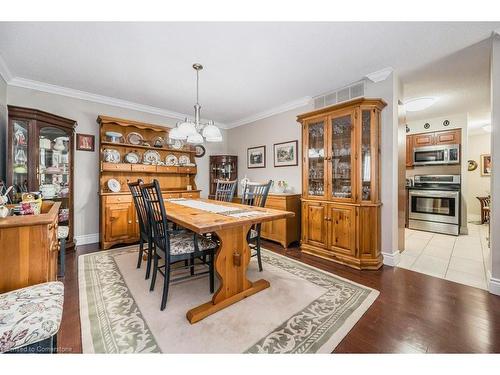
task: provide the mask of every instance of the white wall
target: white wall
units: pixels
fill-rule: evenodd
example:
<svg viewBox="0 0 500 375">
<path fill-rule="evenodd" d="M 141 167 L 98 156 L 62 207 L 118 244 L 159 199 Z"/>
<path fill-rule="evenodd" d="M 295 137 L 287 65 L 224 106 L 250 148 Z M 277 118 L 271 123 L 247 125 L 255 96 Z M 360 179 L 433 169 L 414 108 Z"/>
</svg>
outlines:
<svg viewBox="0 0 500 375">
<path fill-rule="evenodd" d="M 0 75 L 0 179 L 5 181 L 6 165 L 7 152 L 6 148 L 7 124 L 7 87 L 6 83 Z"/>
<path fill-rule="evenodd" d="M 228 130 L 228 150 L 229 154 L 238 155 L 238 178 L 241 179 L 246 175 L 251 181 L 280 180 L 284 180 L 288 182 L 289 186 L 289 192 L 301 193 L 301 187 L 302 181 L 301 177 L 302 165 L 301 157 L 302 153 L 301 149 L 301 126 L 296 120 L 296 115 L 309 111 L 313 109 L 312 102 L 311 104 L 282 113 Z M 282 167 L 274 168 L 273 149 L 273 144 L 289 141 L 298 140 L 298 166 Z M 247 153 L 247 148 L 266 145 L 266 168 L 248 169 L 246 157 Z"/>
<path fill-rule="evenodd" d="M 466 113 L 462 114 L 456 114 L 447 116 L 443 116 L 421 120 L 411 120 L 406 122 L 410 130 L 407 134 L 409 135 L 417 133 L 435 132 L 438 131 L 453 130 L 459 128 L 467 128 L 467 114 Z M 443 123 L 446 119 L 451 123 L 447 126 L 444 126 Z M 425 129 L 425 125 L 427 123 L 430 125 L 429 129 Z"/>
<path fill-rule="evenodd" d="M 491 146 L 491 133 L 485 133 L 483 134 L 479 134 L 469 135 L 468 140 L 468 153 L 465 162 L 469 160 L 473 160 L 477 162 L 478 166 L 476 170 L 466 172 L 467 192 L 465 198 L 467 202 L 467 213 L 469 221 L 476 221 L 480 219 L 481 210 L 479 200 L 475 197 L 482 196 L 488 196 L 491 192 L 491 177 L 487 176 L 481 176 L 480 165 L 480 155 L 485 154 L 490 154 Z"/>
<path fill-rule="evenodd" d="M 500 34 L 494 33 L 492 37 L 491 63 L 490 66 L 491 72 L 490 76 L 491 82 L 491 121 L 492 119 L 491 148 L 492 162 L 493 168 L 500 165 Z M 489 288 L 490 292 L 500 295 L 500 232 L 498 229 L 500 225 L 500 173 L 496 173 L 493 169 L 491 180 L 492 201 L 491 214 L 491 266 L 491 276 L 489 282 Z"/>
<path fill-rule="evenodd" d="M 161 116 L 93 102 L 18 87 L 8 86 L 7 91 L 7 100 L 8 104 L 38 109 L 76 120 L 78 124 L 75 132 L 96 135 L 96 146 L 98 142 L 98 131 L 99 127 L 96 121 L 98 115 L 105 115 L 166 126 L 174 126 L 178 120 Z M 75 179 L 74 183 L 75 191 L 74 207 L 75 225 L 75 236 L 79 239 L 85 241 L 96 242 L 99 230 L 98 226 L 99 222 L 98 207 L 99 207 L 98 192 L 99 159 L 98 150 L 94 152 L 75 151 L 74 169 Z M 202 196 L 208 196 L 208 172 L 209 154 L 225 152 L 226 148 L 226 142 L 219 144 L 206 144 L 207 151 L 205 156 L 196 160 L 199 172 L 196 179 L 197 187 L 202 190 Z"/>
</svg>

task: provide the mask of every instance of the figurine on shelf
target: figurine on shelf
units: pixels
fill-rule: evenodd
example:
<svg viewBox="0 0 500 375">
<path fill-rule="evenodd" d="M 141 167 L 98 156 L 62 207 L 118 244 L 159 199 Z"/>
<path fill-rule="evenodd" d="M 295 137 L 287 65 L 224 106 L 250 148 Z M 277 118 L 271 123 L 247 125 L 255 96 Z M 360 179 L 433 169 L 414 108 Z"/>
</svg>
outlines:
<svg viewBox="0 0 500 375">
<path fill-rule="evenodd" d="M 16 141 L 16 143 L 18 146 L 22 146 L 26 145 L 26 137 L 24 133 L 21 129 L 17 129 L 15 132 L 14 136 Z"/>
<path fill-rule="evenodd" d="M 0 218 L 4 218 L 10 215 L 10 209 L 6 207 L 6 205 L 9 201 L 8 195 L 13 186 L 11 186 L 2 194 L 4 195 L 0 195 Z"/>
</svg>

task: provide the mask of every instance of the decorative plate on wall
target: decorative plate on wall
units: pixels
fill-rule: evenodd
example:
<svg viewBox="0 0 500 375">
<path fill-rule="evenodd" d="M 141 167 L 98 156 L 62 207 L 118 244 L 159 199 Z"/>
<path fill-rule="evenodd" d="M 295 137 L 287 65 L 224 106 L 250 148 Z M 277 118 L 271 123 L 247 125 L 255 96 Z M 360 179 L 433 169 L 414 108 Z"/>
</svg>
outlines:
<svg viewBox="0 0 500 375">
<path fill-rule="evenodd" d="M 468 160 L 468 171 L 473 171 L 477 169 L 478 165 L 478 163 L 476 161 L 472 160 Z"/>
<path fill-rule="evenodd" d="M 199 158 L 204 156 L 206 152 L 205 147 L 202 145 L 196 145 L 195 148 L 195 157 Z"/>
</svg>

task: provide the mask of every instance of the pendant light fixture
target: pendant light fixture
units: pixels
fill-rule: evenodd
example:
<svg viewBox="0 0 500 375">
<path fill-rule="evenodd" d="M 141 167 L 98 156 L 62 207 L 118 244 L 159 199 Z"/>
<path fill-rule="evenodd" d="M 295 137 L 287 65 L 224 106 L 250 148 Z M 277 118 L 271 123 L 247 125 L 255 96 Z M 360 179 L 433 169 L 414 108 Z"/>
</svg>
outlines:
<svg viewBox="0 0 500 375">
<path fill-rule="evenodd" d="M 222 134 L 219 128 L 215 125 L 213 121 L 210 121 L 206 124 L 201 124 L 200 119 L 201 106 L 199 103 L 199 71 L 203 69 L 202 65 L 198 63 L 193 64 L 193 68 L 196 72 L 196 104 L 194 105 L 195 113 L 194 121 L 190 121 L 187 117 L 183 122 L 177 123 L 176 127 L 170 130 L 169 137 L 172 140 L 178 140 L 185 141 L 190 144 L 203 144 L 204 139 L 208 142 L 222 142 Z"/>
</svg>

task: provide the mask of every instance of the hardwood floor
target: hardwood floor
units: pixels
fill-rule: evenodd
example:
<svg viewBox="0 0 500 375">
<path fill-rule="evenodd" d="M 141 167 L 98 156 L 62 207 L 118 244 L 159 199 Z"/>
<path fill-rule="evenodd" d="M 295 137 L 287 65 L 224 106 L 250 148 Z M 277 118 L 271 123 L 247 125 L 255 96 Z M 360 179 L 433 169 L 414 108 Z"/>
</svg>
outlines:
<svg viewBox="0 0 500 375">
<path fill-rule="evenodd" d="M 500 352 L 500 298 L 483 290 L 428 276 L 404 269 L 385 266 L 377 271 L 357 271 L 341 265 L 337 265 L 303 253 L 296 246 L 285 251 L 279 245 L 263 240 L 264 247 L 361 284 L 371 287 L 380 291 L 379 297 L 338 346 L 334 353 L 483 353 Z M 68 252 L 66 259 L 65 298 L 63 317 L 58 339 L 61 352 L 81 353 L 81 346 L 78 291 L 77 256 L 98 250 L 98 244 L 79 246 L 76 251 Z"/>
</svg>

